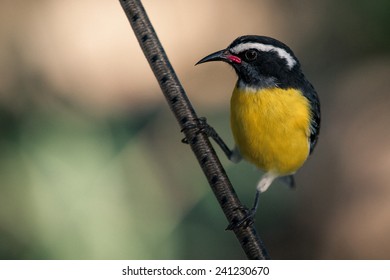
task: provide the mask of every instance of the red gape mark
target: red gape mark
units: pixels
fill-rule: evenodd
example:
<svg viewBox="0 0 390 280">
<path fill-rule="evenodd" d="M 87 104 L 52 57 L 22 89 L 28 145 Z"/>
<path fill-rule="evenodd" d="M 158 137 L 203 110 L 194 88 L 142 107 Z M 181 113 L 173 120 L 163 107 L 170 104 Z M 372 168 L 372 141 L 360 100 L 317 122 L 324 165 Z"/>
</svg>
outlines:
<svg viewBox="0 0 390 280">
<path fill-rule="evenodd" d="M 233 55 L 228 55 L 227 58 L 228 59 L 232 62 L 239 64 L 240 64 L 242 60 L 238 57 Z"/>
</svg>

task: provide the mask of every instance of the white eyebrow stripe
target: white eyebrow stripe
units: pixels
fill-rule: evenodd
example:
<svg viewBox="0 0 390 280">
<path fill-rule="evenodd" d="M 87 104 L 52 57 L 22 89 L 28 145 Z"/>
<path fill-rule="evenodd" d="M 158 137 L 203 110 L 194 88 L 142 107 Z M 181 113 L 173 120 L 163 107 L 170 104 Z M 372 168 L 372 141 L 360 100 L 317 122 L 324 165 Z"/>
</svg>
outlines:
<svg viewBox="0 0 390 280">
<path fill-rule="evenodd" d="M 236 46 L 230 49 L 231 52 L 237 54 L 244 51 L 251 49 L 256 49 L 260 51 L 267 52 L 273 51 L 277 53 L 280 58 L 285 59 L 290 70 L 297 63 L 295 59 L 285 50 L 271 45 L 268 45 L 260 43 L 253 43 L 249 42 L 247 43 L 243 43 Z"/>
</svg>

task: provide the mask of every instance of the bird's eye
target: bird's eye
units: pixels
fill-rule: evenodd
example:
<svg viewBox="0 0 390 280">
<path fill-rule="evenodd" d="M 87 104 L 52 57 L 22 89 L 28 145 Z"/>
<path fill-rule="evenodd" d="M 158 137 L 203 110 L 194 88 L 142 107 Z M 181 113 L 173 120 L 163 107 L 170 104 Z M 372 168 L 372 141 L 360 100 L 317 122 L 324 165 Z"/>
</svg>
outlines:
<svg viewBox="0 0 390 280">
<path fill-rule="evenodd" d="M 245 52 L 245 57 L 248 61 L 252 61 L 256 59 L 257 57 L 257 52 L 254 50 L 249 50 Z"/>
</svg>

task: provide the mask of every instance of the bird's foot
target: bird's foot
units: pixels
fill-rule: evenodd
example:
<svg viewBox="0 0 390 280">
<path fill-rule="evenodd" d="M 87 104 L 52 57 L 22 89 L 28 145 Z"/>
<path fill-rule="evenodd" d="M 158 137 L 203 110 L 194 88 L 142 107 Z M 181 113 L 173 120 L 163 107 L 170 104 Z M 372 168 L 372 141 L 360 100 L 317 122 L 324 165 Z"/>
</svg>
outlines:
<svg viewBox="0 0 390 280">
<path fill-rule="evenodd" d="M 239 207 L 234 210 L 236 211 L 240 211 L 244 213 L 244 217 L 241 219 L 236 218 L 238 217 L 233 218 L 232 222 L 227 226 L 226 230 L 233 230 L 241 227 L 246 228 L 252 225 L 253 225 L 255 216 L 256 210 L 255 208 L 249 209 L 246 207 Z"/>
<path fill-rule="evenodd" d="M 183 132 L 188 129 L 193 129 L 197 128 L 197 130 L 196 134 L 203 132 L 210 137 L 213 137 L 216 133 L 213 127 L 212 127 L 207 123 L 207 119 L 204 117 L 200 117 L 196 119 L 194 120 L 196 121 L 187 123 L 181 130 L 181 132 Z M 181 140 L 182 143 L 187 144 L 189 143 L 189 141 L 186 137 Z"/>
</svg>

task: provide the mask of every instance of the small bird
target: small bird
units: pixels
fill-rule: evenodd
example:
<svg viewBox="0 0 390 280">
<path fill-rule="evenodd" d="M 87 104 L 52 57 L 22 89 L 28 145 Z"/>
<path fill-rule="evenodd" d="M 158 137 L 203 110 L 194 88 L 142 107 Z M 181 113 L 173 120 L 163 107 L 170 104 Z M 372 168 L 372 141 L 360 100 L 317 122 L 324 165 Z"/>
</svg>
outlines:
<svg viewBox="0 0 390 280">
<path fill-rule="evenodd" d="M 211 126 L 204 124 L 205 130 L 221 147 L 230 160 L 237 163 L 242 159 L 246 160 L 265 172 L 256 187 L 256 194 L 254 203 L 248 215 L 252 220 L 256 212 L 260 193 L 265 192 L 275 179 L 281 177 L 290 185 L 294 185 L 293 174 L 301 167 L 312 152 L 317 143 L 320 127 L 320 104 L 318 96 L 313 86 L 306 78 L 302 72 L 300 64 L 293 52 L 287 45 L 273 38 L 264 36 L 248 35 L 237 38 L 227 48 L 211 54 L 200 60 L 197 64 L 214 61 L 223 61 L 232 66 L 238 77 L 231 99 L 230 112 L 230 122 L 235 144 L 234 150 L 230 150 Z"/>
</svg>

